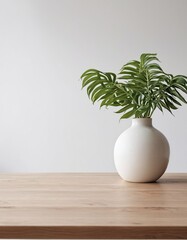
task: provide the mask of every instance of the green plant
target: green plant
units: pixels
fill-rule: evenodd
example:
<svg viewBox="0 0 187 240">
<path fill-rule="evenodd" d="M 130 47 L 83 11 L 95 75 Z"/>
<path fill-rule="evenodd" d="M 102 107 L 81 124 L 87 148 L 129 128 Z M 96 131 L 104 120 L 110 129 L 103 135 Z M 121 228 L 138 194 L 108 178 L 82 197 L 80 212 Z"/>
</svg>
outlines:
<svg viewBox="0 0 187 240">
<path fill-rule="evenodd" d="M 170 113 L 183 103 L 187 103 L 185 99 L 182 95 L 182 93 L 187 93 L 187 77 L 183 75 L 174 75 L 165 73 L 159 65 L 158 63 L 159 59 L 155 56 L 158 54 L 143 53 L 140 57 L 139 61 L 135 60 L 131 61 L 124 65 L 118 75 L 110 72 L 104 72 L 94 69 L 90 69 L 84 72 L 81 77 L 82 81 L 82 88 L 87 87 L 87 93 L 92 102 L 100 101 L 100 107 L 105 106 L 110 106 L 121 107 L 116 113 L 123 113 L 122 118 L 128 118 L 132 116 L 136 118 L 144 118 L 151 117 L 155 109 L 158 108 L 161 112 L 165 107 Z"/>
</svg>

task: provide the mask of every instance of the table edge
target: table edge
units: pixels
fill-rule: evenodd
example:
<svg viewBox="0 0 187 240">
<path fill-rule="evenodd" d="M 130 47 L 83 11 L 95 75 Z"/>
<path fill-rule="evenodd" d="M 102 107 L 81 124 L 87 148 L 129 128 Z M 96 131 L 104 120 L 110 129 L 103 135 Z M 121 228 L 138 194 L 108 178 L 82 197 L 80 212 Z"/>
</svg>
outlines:
<svg viewBox="0 0 187 240">
<path fill-rule="evenodd" d="M 32 239 L 152 239 L 187 239 L 187 226 L 134 226 L 136 227 L 128 226 L 124 226 L 126 227 L 120 226 L 0 226 L 0 239 Z"/>
</svg>

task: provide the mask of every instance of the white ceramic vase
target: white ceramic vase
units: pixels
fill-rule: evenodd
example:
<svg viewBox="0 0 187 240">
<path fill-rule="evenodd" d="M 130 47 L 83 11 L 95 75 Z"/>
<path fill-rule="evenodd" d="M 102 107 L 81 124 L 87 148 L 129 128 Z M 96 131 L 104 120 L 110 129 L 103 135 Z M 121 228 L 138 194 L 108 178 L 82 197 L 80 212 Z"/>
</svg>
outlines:
<svg viewBox="0 0 187 240">
<path fill-rule="evenodd" d="M 114 150 L 114 160 L 117 171 L 122 178 L 127 181 L 134 182 L 154 182 L 162 176 L 166 169 L 168 164 L 170 151 L 168 142 L 165 136 L 159 131 L 152 126 L 152 118 L 137 118 L 132 120 L 132 124 L 130 128 L 123 132 L 119 137 L 116 142 Z"/>
</svg>

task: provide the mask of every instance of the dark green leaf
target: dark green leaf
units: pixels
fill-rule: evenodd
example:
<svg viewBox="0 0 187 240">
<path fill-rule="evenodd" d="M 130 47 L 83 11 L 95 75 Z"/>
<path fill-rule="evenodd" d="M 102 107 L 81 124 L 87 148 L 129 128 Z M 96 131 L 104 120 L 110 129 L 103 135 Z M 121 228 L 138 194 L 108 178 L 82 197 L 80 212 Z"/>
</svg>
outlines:
<svg viewBox="0 0 187 240">
<path fill-rule="evenodd" d="M 134 115 L 136 111 L 136 108 L 133 109 L 123 115 L 122 116 L 120 119 L 128 118 Z"/>
</svg>

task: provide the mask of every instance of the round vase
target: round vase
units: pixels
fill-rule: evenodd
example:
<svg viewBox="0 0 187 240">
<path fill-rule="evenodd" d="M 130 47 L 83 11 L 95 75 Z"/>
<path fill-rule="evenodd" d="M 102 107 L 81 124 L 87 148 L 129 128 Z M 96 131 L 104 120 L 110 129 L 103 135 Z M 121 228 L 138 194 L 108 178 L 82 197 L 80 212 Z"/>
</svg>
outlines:
<svg viewBox="0 0 187 240">
<path fill-rule="evenodd" d="M 160 178 L 166 170 L 169 160 L 169 155 L 170 151 L 169 144 L 165 136 L 159 131 L 152 126 L 152 118 L 136 118 L 132 120 L 132 124 L 130 128 L 129 128 L 120 135 L 116 142 L 114 150 L 114 160 L 117 171 L 122 178 L 127 181 L 134 182 L 154 182 Z"/>
</svg>

